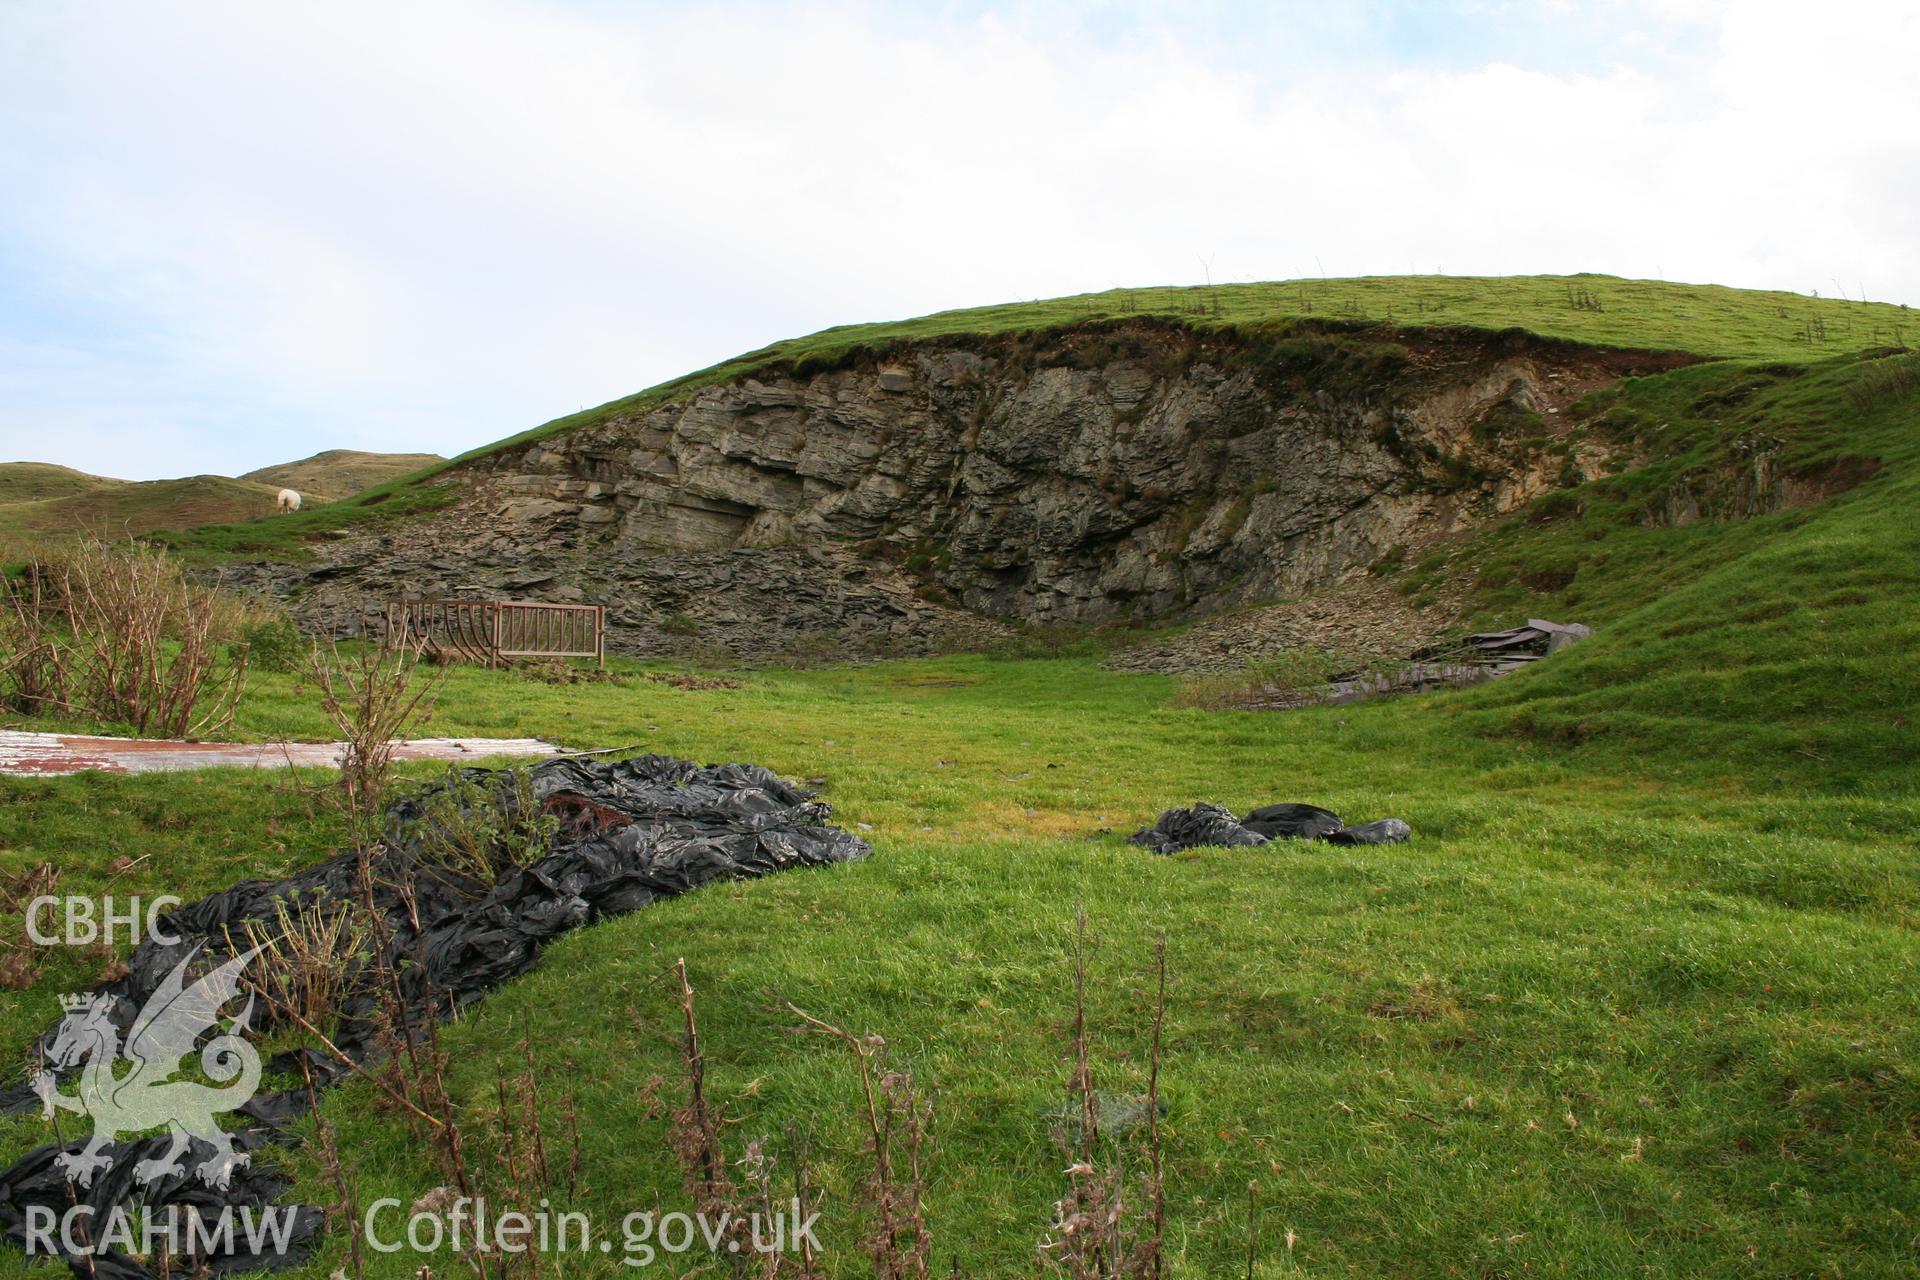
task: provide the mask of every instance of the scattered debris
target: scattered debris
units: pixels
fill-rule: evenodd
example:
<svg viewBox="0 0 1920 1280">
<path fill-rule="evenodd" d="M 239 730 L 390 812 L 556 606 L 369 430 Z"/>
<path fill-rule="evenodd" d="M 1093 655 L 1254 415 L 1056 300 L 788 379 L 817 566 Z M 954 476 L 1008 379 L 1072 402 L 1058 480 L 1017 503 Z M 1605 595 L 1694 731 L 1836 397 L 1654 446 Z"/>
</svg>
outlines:
<svg viewBox="0 0 1920 1280">
<path fill-rule="evenodd" d="M 1412 656 L 1417 660 L 1438 660 L 1450 664 L 1480 667 L 1492 675 L 1507 674 L 1591 636 L 1591 629 L 1582 624 L 1563 624 L 1541 619 L 1528 619 L 1524 626 L 1502 631 L 1474 633 L 1455 643 L 1422 650 Z"/>
<path fill-rule="evenodd" d="M 1460 611 L 1452 584 L 1443 586 L 1443 601 L 1418 607 L 1385 579 L 1358 570 L 1301 598 L 1201 617 L 1169 633 L 1150 632 L 1134 643 L 1107 654 L 1101 664 L 1110 669 L 1190 676 L 1239 674 L 1262 662 L 1300 652 L 1400 655 L 1441 643 L 1452 633 Z"/>
<path fill-rule="evenodd" d="M 1334 812 L 1305 804 L 1276 804 L 1256 810 L 1243 821 L 1223 806 L 1204 802 L 1187 809 L 1171 809 L 1161 814 L 1158 822 L 1135 833 L 1128 841 L 1162 855 L 1202 846 L 1241 847 L 1265 845 L 1276 839 L 1315 839 L 1345 845 L 1403 843 L 1411 837 L 1411 829 L 1400 819 L 1388 818 L 1348 828 Z"/>
<path fill-rule="evenodd" d="M 514 669 L 522 678 L 550 685 L 609 684 L 623 687 L 626 682 L 622 676 L 602 667 L 582 667 L 566 659 L 552 658 L 543 660 L 530 660 L 514 664 Z"/>
<path fill-rule="evenodd" d="M 755 765 L 710 766 L 651 754 L 613 764 L 573 756 L 517 770 L 459 769 L 452 780 L 391 805 L 385 843 L 371 858 L 371 889 L 359 880 L 357 855 L 348 852 L 278 882 L 246 881 L 172 912 L 162 923 L 171 943 L 146 942 L 131 955 L 125 975 L 97 988 L 107 1020 L 124 1034 L 183 958 L 219 961 L 236 955 L 253 929 L 272 929 L 286 901 L 324 911 L 367 899 L 381 920 L 382 955 L 360 955 L 355 963 L 385 972 L 416 1023 L 451 1017 L 503 982 L 532 968 L 546 943 L 567 931 L 712 882 L 865 858 L 872 850 L 858 837 L 828 824 L 832 809 L 801 788 Z M 165 1137 L 107 1144 L 107 1164 L 85 1189 L 72 1184 L 53 1161 L 85 1144 L 44 1145 L 0 1175 L 0 1234 L 23 1246 L 29 1206 L 64 1209 L 74 1196 L 94 1206 L 97 1220 L 140 1197 L 155 1205 L 262 1207 L 286 1190 L 287 1181 L 256 1164 L 237 1171 L 224 1192 L 197 1180 L 212 1148 L 195 1142 L 179 1175 L 139 1187 L 133 1168 L 168 1145 Z M 557 820 L 546 855 L 526 867 L 511 866 L 489 883 L 432 856 L 447 793 L 473 805 L 533 806 Z M 378 1058 L 383 1009 L 367 983 L 353 983 L 332 1039 L 342 1058 L 307 1047 L 276 1057 L 269 1069 L 300 1074 L 303 1066 L 322 1087 Z M 305 1090 L 259 1093 L 239 1111 L 255 1123 L 233 1139 L 248 1152 L 282 1136 L 278 1131 L 306 1108 Z M 281 1251 L 220 1259 L 219 1270 L 293 1265 L 309 1255 L 323 1215 L 303 1208 L 299 1228 Z M 108 1252 L 66 1259 L 78 1274 L 132 1280 L 152 1274 L 136 1259 Z M 0 1089 L 0 1115 L 39 1109 L 40 1094 L 25 1084 Z M 65 1022 L 48 1030 L 33 1051 L 34 1066 L 69 1074 L 49 1052 Z M 247 1030 L 258 1036 L 273 1032 L 279 1010 L 257 1005 Z"/>
<path fill-rule="evenodd" d="M 648 681 L 684 690 L 703 691 L 741 688 L 744 684 L 743 680 L 727 677 L 703 676 L 690 673 L 676 673 L 648 672 L 641 677 Z"/>
<path fill-rule="evenodd" d="M 1458 640 L 1417 649 L 1408 661 L 1382 664 L 1333 676 L 1327 684 L 1307 687 L 1277 686 L 1250 680 L 1244 688 L 1234 691 L 1226 704 L 1234 709 L 1281 710 L 1320 705 L 1343 705 L 1382 697 L 1472 686 L 1519 669 L 1592 635 L 1589 628 L 1581 624 L 1562 624 L 1531 618 L 1525 626 L 1504 631 L 1475 633 Z"/>
</svg>

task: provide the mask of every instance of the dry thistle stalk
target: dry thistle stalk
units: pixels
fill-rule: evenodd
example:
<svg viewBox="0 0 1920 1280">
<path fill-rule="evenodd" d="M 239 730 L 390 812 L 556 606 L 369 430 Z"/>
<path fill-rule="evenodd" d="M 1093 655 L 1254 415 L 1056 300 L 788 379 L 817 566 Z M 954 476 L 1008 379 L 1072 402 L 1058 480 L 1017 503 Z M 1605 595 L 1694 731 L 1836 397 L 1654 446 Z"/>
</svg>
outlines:
<svg viewBox="0 0 1920 1280">
<path fill-rule="evenodd" d="M 672 971 L 678 982 L 678 997 L 683 1018 L 682 1062 L 687 1082 L 686 1102 L 670 1116 L 670 1131 L 675 1153 L 682 1167 L 688 1193 L 693 1197 L 697 1211 L 715 1216 L 732 1208 L 736 1197 L 714 1111 L 705 1093 L 705 1061 L 695 1016 L 694 995 L 683 958 L 676 961 Z"/>
<path fill-rule="evenodd" d="M 907 1071 L 889 1069 L 887 1041 L 878 1035 L 859 1037 L 811 1015 L 789 1002 L 787 1008 L 815 1031 L 837 1039 L 853 1051 L 858 1067 L 870 1165 L 860 1191 L 868 1216 L 867 1246 L 877 1280 L 924 1280 L 930 1274 L 931 1236 L 925 1213 L 926 1179 L 932 1151 L 933 1105 Z"/>
<path fill-rule="evenodd" d="M 364 1265 L 361 1244 L 357 1194 L 353 1180 L 341 1157 L 336 1135 L 319 1104 L 310 1068 L 303 1059 L 302 1071 L 310 1112 L 315 1118 L 315 1147 L 316 1158 L 334 1186 L 338 1198 L 333 1210 L 347 1223 L 349 1255 L 355 1280 L 364 1280 Z"/>
<path fill-rule="evenodd" d="M 1038 1247 L 1042 1262 L 1071 1280 L 1160 1280 L 1164 1275 L 1165 1210 L 1164 1159 L 1159 1119 L 1161 1058 L 1166 1006 L 1166 963 L 1164 935 L 1156 941 L 1154 955 L 1156 977 L 1142 1151 L 1144 1166 L 1132 1191 L 1125 1162 L 1128 1152 L 1115 1145 L 1104 1162 L 1100 1148 L 1099 1101 L 1093 1078 L 1085 1005 L 1086 977 L 1086 923 L 1083 909 L 1076 920 L 1070 1090 L 1075 1096 L 1081 1122 L 1065 1193 L 1056 1204 L 1048 1235 Z"/>
<path fill-rule="evenodd" d="M 531 1169 L 520 1148 L 504 1063 L 496 1061 L 497 1093 L 503 1147 L 497 1158 L 506 1168 L 508 1200 L 522 1214 L 531 1218 L 537 1197 L 531 1194 L 528 1179 Z M 538 1277 L 540 1273 L 539 1249 L 531 1249 L 517 1256 L 527 1259 L 533 1276 Z M 503 1273 L 507 1264 L 503 1257 L 502 1264 Z"/>
<path fill-rule="evenodd" d="M 539 1185 L 544 1188 L 552 1186 L 541 1120 L 541 1107 L 534 1061 L 529 1043 L 523 1039 L 520 1046 L 523 1056 L 525 1069 L 520 1082 L 522 1111 L 524 1116 L 525 1128 L 530 1140 L 530 1154 Z"/>
<path fill-rule="evenodd" d="M 430 714 L 440 688 L 441 674 L 417 681 L 421 657 L 420 648 L 382 649 L 364 645 L 351 657 L 343 656 L 336 641 L 329 637 L 324 646 L 315 641 L 306 671 L 318 692 L 320 705 L 344 744 L 335 803 L 348 820 L 358 850 L 367 851 L 378 838 L 390 787 L 394 751 L 397 743 Z"/>
</svg>

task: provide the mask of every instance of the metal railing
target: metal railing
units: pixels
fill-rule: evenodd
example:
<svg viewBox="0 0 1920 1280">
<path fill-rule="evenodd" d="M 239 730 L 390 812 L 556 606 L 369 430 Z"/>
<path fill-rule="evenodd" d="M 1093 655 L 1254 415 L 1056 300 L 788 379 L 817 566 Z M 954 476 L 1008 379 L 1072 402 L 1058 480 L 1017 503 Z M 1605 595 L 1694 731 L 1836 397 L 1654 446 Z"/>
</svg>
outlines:
<svg viewBox="0 0 1920 1280">
<path fill-rule="evenodd" d="M 387 603 L 385 647 L 414 647 L 426 654 L 497 666 L 516 658 L 570 657 L 591 658 L 604 667 L 605 649 L 605 606 L 493 600 L 395 600 Z"/>
</svg>

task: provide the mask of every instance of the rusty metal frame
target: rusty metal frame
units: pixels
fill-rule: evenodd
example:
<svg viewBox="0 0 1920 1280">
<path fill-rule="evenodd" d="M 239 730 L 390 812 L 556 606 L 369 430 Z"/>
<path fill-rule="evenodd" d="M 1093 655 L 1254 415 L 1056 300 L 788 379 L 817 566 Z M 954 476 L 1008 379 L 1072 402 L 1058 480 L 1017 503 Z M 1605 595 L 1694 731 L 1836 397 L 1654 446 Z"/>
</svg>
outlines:
<svg viewBox="0 0 1920 1280">
<path fill-rule="evenodd" d="M 605 666 L 605 606 L 524 601 L 443 599 L 435 600 L 392 599 L 386 603 L 384 647 L 414 647 L 427 654 L 497 667 L 515 658 L 592 658 L 600 668 Z"/>
</svg>

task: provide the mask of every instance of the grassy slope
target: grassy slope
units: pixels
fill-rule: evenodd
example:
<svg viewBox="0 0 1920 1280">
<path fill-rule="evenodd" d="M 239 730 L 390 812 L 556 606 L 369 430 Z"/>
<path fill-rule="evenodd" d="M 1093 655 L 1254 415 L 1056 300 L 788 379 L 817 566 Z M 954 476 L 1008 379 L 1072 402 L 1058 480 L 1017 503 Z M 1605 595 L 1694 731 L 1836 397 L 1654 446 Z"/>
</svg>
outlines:
<svg viewBox="0 0 1920 1280">
<path fill-rule="evenodd" d="M 1203 287 L 1138 289 L 944 312 L 907 320 L 840 326 L 762 348 L 599 406 L 558 418 L 407 477 L 384 483 L 350 501 L 265 526 L 183 530 L 168 539 L 190 557 L 259 556 L 304 557 L 311 542 L 345 526 L 433 509 L 447 498 L 435 477 L 459 463 L 508 446 L 560 434 L 620 414 L 643 412 L 702 388 L 774 367 L 832 363 L 860 350 L 881 353 L 902 343 L 932 338 L 1025 332 L 1137 316 L 1171 316 L 1199 328 L 1259 325 L 1303 317 L 1334 321 L 1503 329 L 1521 326 L 1546 336 L 1616 347 L 1689 351 L 1728 358 L 1801 359 L 1903 343 L 1917 330 L 1907 306 L 1805 297 L 1793 294 L 1587 275 L 1489 278 L 1422 276 L 1297 281 Z M 1600 301 L 1598 311 L 1570 304 L 1582 290 Z"/>
<path fill-rule="evenodd" d="M 338 449 L 324 451 L 308 458 L 263 468 L 243 474 L 240 479 L 277 487 L 292 487 L 306 496 L 333 500 L 346 497 L 376 485 L 438 465 L 445 460 L 438 455 L 423 453 L 391 454 Z"/>
<path fill-rule="evenodd" d="M 0 504 L 0 537 L 71 534 L 86 530 L 111 538 L 140 534 L 157 527 L 186 523 L 228 523 L 272 514 L 276 489 L 262 484 L 220 476 L 205 475 L 149 482 L 100 481 L 78 492 L 41 499 Z"/>
<path fill-rule="evenodd" d="M 730 1143 L 810 1124 L 839 1206 L 855 1172 L 849 1072 L 824 1046 L 786 1036 L 782 1000 L 893 1040 L 901 1057 L 939 1085 L 944 1149 L 933 1190 L 939 1267 L 955 1256 L 978 1275 L 1023 1271 L 1064 1165 L 1035 1113 L 1061 1098 L 1072 915 L 1083 902 L 1101 939 L 1090 1004 L 1107 1088 L 1138 1088 L 1147 940 L 1166 930 L 1175 977 L 1169 1065 L 1173 1245 L 1186 1275 L 1237 1268 L 1247 1180 L 1260 1180 L 1269 1240 L 1296 1230 L 1294 1253 L 1270 1242 L 1265 1275 L 1911 1275 L 1920 1192 L 1920 1002 L 1912 937 L 1920 922 L 1914 720 L 1916 405 L 1890 361 L 1824 356 L 1799 373 L 1744 359 L 1635 381 L 1586 408 L 1582 429 L 1637 442 L 1649 465 L 1555 498 L 1443 561 L 1406 570 L 1406 589 L 1485 564 L 1472 589 L 1490 618 L 1524 610 L 1596 620 L 1594 641 L 1496 685 L 1418 700 L 1275 715 L 1177 710 L 1165 679 L 1103 673 L 1088 661 L 948 660 L 753 676 L 741 690 L 539 685 L 496 673 L 454 672 L 435 729 L 455 734 L 546 732 L 585 746 L 632 742 L 701 759 L 756 759 L 793 776 L 825 775 L 842 820 L 872 825 L 873 862 L 709 891 L 564 940 L 533 975 L 487 1000 L 453 1031 L 458 1095 L 477 1117 L 524 1036 L 551 1081 L 573 1080 L 587 1121 L 587 1202 L 603 1224 L 634 1207 L 683 1206 L 645 1085 L 672 1070 L 671 1011 L 652 975 L 678 955 L 693 967 L 716 1093 L 731 1100 Z M 318 854 L 331 833 L 272 779 L 213 777 L 0 782 L 0 872 L 48 856 L 71 865 L 72 887 L 104 891 L 112 856 L 153 854 L 112 882 L 115 892 L 200 891 Z M 1239 807 L 1292 798 L 1411 821 L 1416 843 L 1382 851 L 1289 847 L 1155 861 L 1099 833 L 1203 797 Z M 1789 471 L 1870 455 L 1883 466 L 1863 484 L 1817 507 L 1675 528 L 1648 519 L 1681 477 L 1712 503 L 1761 436 Z M 363 1195 L 418 1196 L 437 1176 L 363 1089 L 332 1099 Z M 266 677 L 242 711 L 247 732 L 321 734 L 325 726 L 288 677 Z M 65 956 L 32 996 L 0 1009 L 0 1043 L 21 1044 L 93 960 Z M 860 1275 L 852 1223 L 828 1214 L 835 1275 Z M 0 1126 L 7 1152 L 42 1138 L 38 1122 Z M 596 1257 L 547 1274 L 607 1275 Z M 414 1259 L 388 1259 L 374 1275 L 410 1275 Z"/>
<path fill-rule="evenodd" d="M 125 483 L 91 475 L 59 465 L 33 462 L 0 463 L 0 504 L 37 501 L 71 496 Z"/>
<path fill-rule="evenodd" d="M 892 1039 L 901 1058 L 939 1085 L 943 1152 L 933 1190 L 940 1256 L 995 1276 L 1022 1269 L 1064 1166 L 1036 1113 L 1061 1097 L 1072 913 L 1083 902 L 1100 937 L 1091 1008 L 1107 1088 L 1139 1088 L 1144 958 L 1153 932 L 1168 932 L 1174 977 L 1169 1069 L 1174 1241 L 1189 1276 L 1235 1266 L 1246 1182 L 1259 1179 L 1271 1237 L 1298 1231 L 1294 1263 L 1306 1274 L 1797 1274 L 1836 1259 L 1846 1275 L 1906 1274 L 1920 1198 L 1920 995 L 1911 940 L 1920 912 L 1912 794 L 1858 797 L 1730 784 L 1714 760 L 1674 757 L 1669 781 L 1621 775 L 1608 755 L 1459 733 L 1468 695 L 1276 716 L 1173 709 L 1167 680 L 1104 673 L 1088 662 L 969 659 L 751 676 L 741 690 L 545 686 L 469 669 L 454 674 L 437 726 L 447 732 L 534 731 L 825 776 L 842 821 L 871 823 L 871 863 L 704 892 L 563 941 L 533 975 L 492 997 L 451 1032 L 458 1094 L 478 1117 L 524 1036 L 551 1082 L 573 1081 L 587 1122 L 586 1201 L 603 1223 L 634 1207 L 683 1204 L 644 1092 L 651 1075 L 672 1073 L 672 1013 L 653 974 L 678 955 L 692 964 L 717 1096 L 730 1099 L 729 1142 L 814 1125 L 819 1169 L 845 1205 L 857 1149 L 847 1065 L 826 1047 L 788 1037 L 782 1000 Z M 295 797 L 270 778 L 7 782 L 0 831 L 8 867 L 51 855 L 75 865 L 69 890 L 192 891 L 284 867 L 324 846 Z M 1403 815 L 1420 834 L 1408 848 L 1346 851 L 1299 846 L 1156 861 L 1097 831 L 1129 829 L 1161 806 L 1205 797 L 1243 808 L 1272 799 L 1313 799 L 1356 817 Z M 333 1100 L 363 1195 L 417 1196 L 438 1179 L 401 1131 L 356 1087 Z M 313 710 L 278 677 L 262 685 L 245 712 L 254 732 L 320 730 Z M 0 1016 L 0 1038 L 19 1045 L 52 1005 L 53 979 Z M 860 1275 L 851 1223 L 828 1215 L 836 1275 Z M 10 1152 L 40 1138 L 38 1121 L 0 1128 Z M 120 853 L 152 857 L 113 881 L 100 868 Z M 65 979 L 98 961 L 63 958 Z M 411 1274 L 396 1258 L 373 1274 Z"/>
<path fill-rule="evenodd" d="M 241 531 L 271 529 L 275 523 L 275 498 L 282 485 L 301 490 L 307 506 L 299 518 L 311 523 L 329 501 L 393 482 L 444 461 L 432 454 L 373 454 L 337 449 L 235 478 L 207 475 L 146 482 L 123 481 L 41 463 L 0 463 L 0 546 L 22 546 L 87 530 L 111 537 L 146 534 L 154 530 L 210 526 Z M 336 526 L 352 517 L 319 517 Z"/>
<path fill-rule="evenodd" d="M 1457 572 L 1469 579 L 1480 618 L 1505 625 L 1523 614 L 1590 620 L 1599 637 L 1520 679 L 1499 682 L 1456 704 L 1463 725 L 1562 745 L 1584 743 L 1624 771 L 1706 752 L 1730 776 L 1810 780 L 1828 788 L 1908 786 L 1920 756 L 1912 726 L 1920 711 L 1920 679 L 1909 660 L 1920 642 L 1920 531 L 1910 517 L 1920 488 L 1920 356 L 1880 358 L 1837 357 L 1805 368 L 1729 362 L 1638 380 L 1588 406 L 1589 430 L 1627 434 L 1651 457 L 1648 465 L 1547 498 L 1505 525 L 1466 542 L 1448 564 L 1410 571 L 1402 588 L 1416 591 L 1427 577 Z M 1777 470 L 1815 475 L 1877 462 L 1872 478 L 1819 504 L 1742 519 L 1711 519 L 1757 444 L 1774 454 Z M 1649 519 L 1681 480 L 1705 501 L 1711 517 L 1681 528 Z"/>
</svg>

